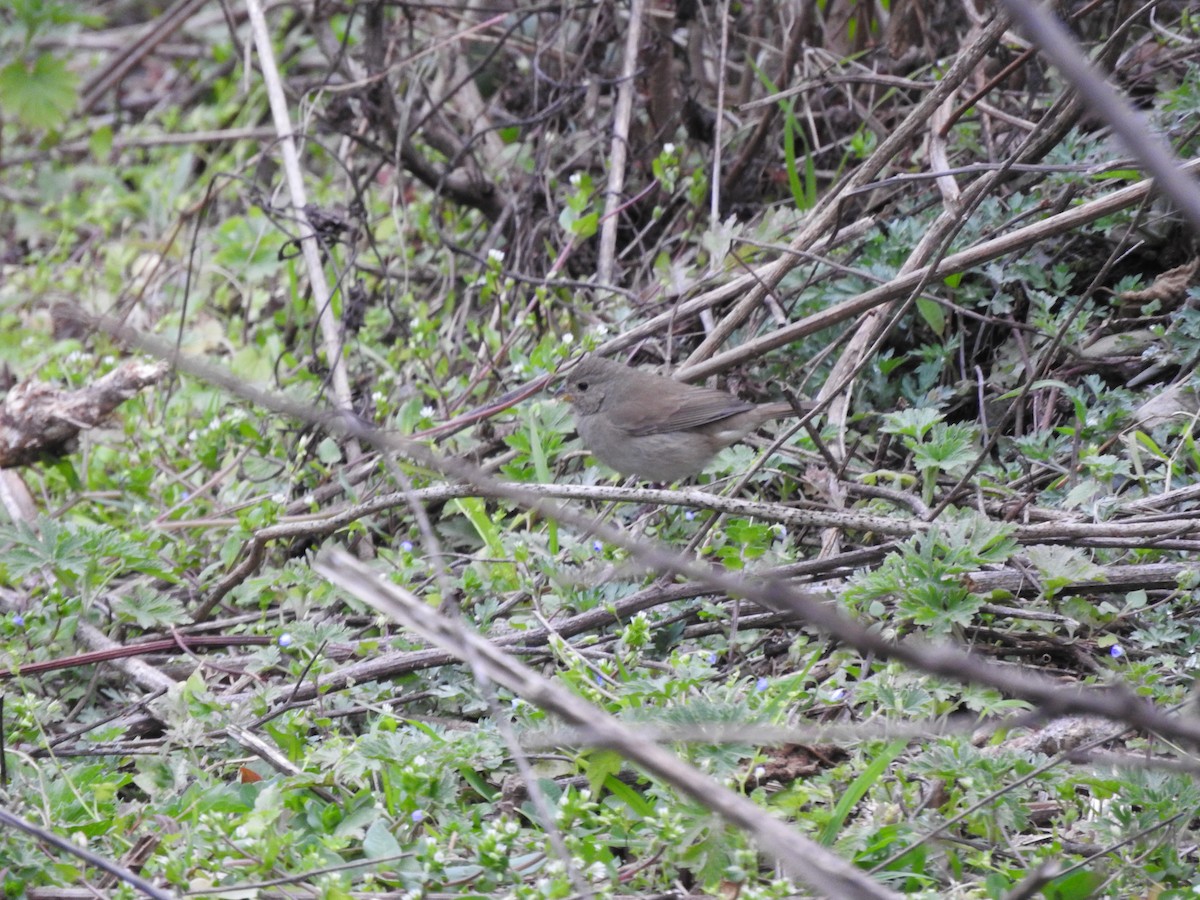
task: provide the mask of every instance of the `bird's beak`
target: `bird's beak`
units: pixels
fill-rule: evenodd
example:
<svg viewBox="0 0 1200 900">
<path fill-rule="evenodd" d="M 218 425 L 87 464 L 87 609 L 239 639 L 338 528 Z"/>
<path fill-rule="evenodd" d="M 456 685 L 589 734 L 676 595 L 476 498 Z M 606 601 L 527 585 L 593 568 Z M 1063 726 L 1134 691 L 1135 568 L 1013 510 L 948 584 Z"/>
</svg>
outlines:
<svg viewBox="0 0 1200 900">
<path fill-rule="evenodd" d="M 549 391 L 551 396 L 558 400 L 572 402 L 574 398 L 569 389 L 570 382 L 561 372 L 558 376 L 561 380 L 557 387 Z"/>
</svg>

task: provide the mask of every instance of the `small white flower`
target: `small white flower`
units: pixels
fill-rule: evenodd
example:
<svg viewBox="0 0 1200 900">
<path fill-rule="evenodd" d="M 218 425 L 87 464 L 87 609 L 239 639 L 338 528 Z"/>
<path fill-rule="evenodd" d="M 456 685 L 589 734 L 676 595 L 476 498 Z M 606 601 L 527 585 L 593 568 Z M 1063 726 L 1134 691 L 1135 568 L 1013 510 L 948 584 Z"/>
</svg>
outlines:
<svg viewBox="0 0 1200 900">
<path fill-rule="evenodd" d="M 503 262 L 505 255 L 503 251 L 499 249 L 492 249 L 488 251 L 488 256 L 489 260 L 497 262 Z"/>
<path fill-rule="evenodd" d="M 567 333 L 562 335 L 561 342 L 565 345 L 571 345 L 574 341 L 574 337 L 571 333 Z"/>
</svg>

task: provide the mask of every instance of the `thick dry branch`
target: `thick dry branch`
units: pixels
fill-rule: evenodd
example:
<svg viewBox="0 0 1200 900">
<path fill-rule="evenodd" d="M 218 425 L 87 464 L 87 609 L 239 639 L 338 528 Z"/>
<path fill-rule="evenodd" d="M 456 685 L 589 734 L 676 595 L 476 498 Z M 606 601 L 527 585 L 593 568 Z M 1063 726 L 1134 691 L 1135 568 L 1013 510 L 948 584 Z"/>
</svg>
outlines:
<svg viewBox="0 0 1200 900">
<path fill-rule="evenodd" d="M 35 381 L 23 382 L 9 391 L 0 407 L 0 468 L 11 468 L 30 464 L 48 457 L 57 457 L 69 452 L 80 431 L 98 426 L 122 403 L 144 388 L 161 380 L 170 369 L 165 362 L 150 363 L 127 361 L 91 385 L 77 391 L 65 391 L 46 383 Z"/>
<path fill-rule="evenodd" d="M 1099 569 L 1093 581 L 1073 581 L 1059 590 L 1063 595 L 1091 595 L 1130 590 L 1169 590 L 1179 586 L 1179 577 L 1189 571 L 1189 567 L 1180 564 L 1157 563 L 1151 564 L 1110 566 Z M 971 591 L 982 594 L 1001 591 L 1017 595 L 1037 595 L 1042 589 L 1036 579 L 1023 572 L 1006 569 L 994 571 L 977 571 L 964 576 L 964 583 Z"/>
</svg>

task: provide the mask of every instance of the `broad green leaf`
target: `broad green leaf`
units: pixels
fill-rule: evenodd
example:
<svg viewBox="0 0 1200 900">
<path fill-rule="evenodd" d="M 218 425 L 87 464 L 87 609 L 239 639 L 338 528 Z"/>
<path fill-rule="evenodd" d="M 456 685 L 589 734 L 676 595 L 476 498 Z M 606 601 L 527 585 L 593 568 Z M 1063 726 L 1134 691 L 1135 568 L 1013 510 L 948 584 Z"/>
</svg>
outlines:
<svg viewBox="0 0 1200 900">
<path fill-rule="evenodd" d="M 402 852 L 399 843 L 388 828 L 386 822 L 378 818 L 368 829 L 362 843 L 363 853 L 369 859 L 373 859 L 398 856 Z"/>
<path fill-rule="evenodd" d="M 78 79 L 60 59 L 44 54 L 35 59 L 31 65 L 19 59 L 0 69 L 0 108 L 13 115 L 26 127 L 34 129 L 52 129 L 62 124 L 75 105 L 77 97 L 76 87 Z"/>
<path fill-rule="evenodd" d="M 1104 580 L 1104 570 L 1089 559 L 1083 551 L 1073 548 L 1048 545 L 1036 545 L 1026 548 L 1026 554 L 1030 562 L 1037 568 L 1047 597 L 1052 597 L 1069 584 L 1089 581 Z"/>
<path fill-rule="evenodd" d="M 944 311 L 940 304 L 928 298 L 918 297 L 916 301 L 917 308 L 922 317 L 930 327 L 939 337 L 944 336 L 946 323 Z"/>
</svg>

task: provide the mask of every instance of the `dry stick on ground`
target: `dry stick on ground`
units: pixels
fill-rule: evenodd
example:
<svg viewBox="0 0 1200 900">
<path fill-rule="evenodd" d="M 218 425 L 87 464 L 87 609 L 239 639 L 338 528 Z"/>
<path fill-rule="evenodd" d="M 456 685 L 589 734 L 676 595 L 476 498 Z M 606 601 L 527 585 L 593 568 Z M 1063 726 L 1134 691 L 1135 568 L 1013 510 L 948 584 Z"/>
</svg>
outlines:
<svg viewBox="0 0 1200 900">
<path fill-rule="evenodd" d="M 83 653 L 31 663 L 0 672 L 0 682 L 19 676 L 29 676 L 45 672 L 131 658 L 143 655 L 160 654 L 173 650 L 210 647 L 225 648 L 236 646 L 261 646 L 274 643 L 274 638 L 261 635 L 177 635 L 172 638 L 141 641 L 131 644 L 118 644 L 105 637 L 106 646 Z M 162 676 L 165 680 L 160 688 L 154 688 L 152 683 L 141 681 L 141 686 L 155 690 L 164 690 L 175 683 L 168 676 Z M 9 608 L 15 608 L 15 604 L 8 603 Z"/>
<path fill-rule="evenodd" d="M 733 498 L 727 498 L 701 491 L 674 491 L 657 489 L 553 485 L 523 485 L 530 495 L 551 498 L 682 506 L 758 518 L 799 527 L 832 527 L 879 535 L 906 537 L 924 530 L 927 526 L 919 522 L 856 513 L 795 509 Z M 494 500 L 504 496 L 472 485 L 450 484 L 418 489 L 411 492 L 391 492 L 320 518 L 308 516 L 299 521 L 279 523 L 259 529 L 248 542 L 242 560 L 215 584 L 204 601 L 193 613 L 193 621 L 203 621 L 229 592 L 257 570 L 262 563 L 267 546 L 277 541 L 319 537 L 331 534 L 362 518 L 405 506 L 422 505 L 475 496 L 491 496 Z"/>
<path fill-rule="evenodd" d="M 985 29 L 979 38 L 960 53 L 937 86 L 921 99 L 911 115 L 879 145 L 875 152 L 840 185 L 825 196 L 819 206 L 813 210 L 791 246 L 805 251 L 821 236 L 833 230 L 840 212 L 840 205 L 845 196 L 871 181 L 894 157 L 946 98 L 954 93 L 975 67 L 993 48 L 1005 30 L 1006 20 L 998 16 Z M 697 367 L 716 352 L 762 301 L 798 263 L 797 257 L 785 255 L 763 273 L 763 283 L 754 287 L 720 322 L 689 358 L 684 368 Z"/>
<path fill-rule="evenodd" d="M 459 657 L 473 662 L 491 681 L 504 686 L 529 702 L 588 732 L 589 743 L 612 749 L 743 830 L 791 876 L 830 896 L 847 900 L 873 900 L 877 898 L 900 898 L 896 893 L 873 881 L 856 867 L 699 770 L 689 766 L 672 753 L 645 739 L 604 711 L 516 661 L 461 624 L 439 614 L 418 597 L 383 581 L 378 574 L 340 550 L 324 550 L 313 565 L 317 572 L 352 595 Z"/>
<path fill-rule="evenodd" d="M 674 585 L 653 584 L 605 607 L 589 610 L 553 624 L 553 628 L 497 631 L 488 637 L 494 645 L 524 653 L 536 651 L 555 637 L 568 640 L 625 622 L 641 612 L 661 606 L 712 595 L 711 587 L 697 582 Z M 445 666 L 455 660 L 451 655 L 435 650 L 394 651 L 353 662 L 323 676 L 318 682 L 301 685 L 288 700 L 289 704 L 302 703 L 355 684 L 393 679 L 418 671 Z M 1187 571 L 1187 567 L 1163 564 L 1154 566 L 1108 567 L 1099 581 L 1075 582 L 1061 587 L 1064 593 L 1087 595 L 1123 591 L 1132 586 L 1173 587 L 1177 577 Z M 1007 590 L 1015 594 L 1034 587 L 1030 579 L 1005 573 L 977 572 L 963 575 L 963 583 L 973 591 Z M 760 578 L 791 579 L 801 574 L 812 575 L 820 571 L 822 561 L 806 561 L 753 574 Z M 1066 617 L 1023 609 L 1001 607 L 988 603 L 983 610 L 1008 618 L 1064 622 Z M 833 561 L 842 568 L 875 562 L 889 547 L 862 551 L 852 551 Z M 788 615 L 786 621 L 795 622 L 795 617 Z"/>
<path fill-rule="evenodd" d="M 66 454 L 81 431 L 99 426 L 123 403 L 145 388 L 161 381 L 170 369 L 162 362 L 146 363 L 129 359 L 91 384 L 77 390 L 67 390 L 39 381 L 25 381 L 10 389 L 0 405 L 0 468 L 13 468 L 28 465 L 42 459 Z"/>
</svg>

